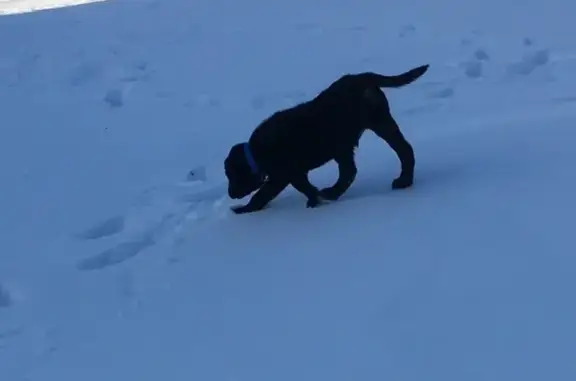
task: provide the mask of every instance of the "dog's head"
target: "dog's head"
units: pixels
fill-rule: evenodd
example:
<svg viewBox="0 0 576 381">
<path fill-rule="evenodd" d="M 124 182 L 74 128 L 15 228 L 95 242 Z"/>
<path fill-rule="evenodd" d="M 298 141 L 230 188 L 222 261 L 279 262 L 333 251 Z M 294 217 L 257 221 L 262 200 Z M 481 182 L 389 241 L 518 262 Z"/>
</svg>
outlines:
<svg viewBox="0 0 576 381">
<path fill-rule="evenodd" d="M 259 189 L 264 183 L 265 179 L 263 175 L 259 174 L 257 170 L 251 165 L 249 157 L 250 153 L 246 151 L 246 146 L 244 143 L 240 143 L 233 146 L 225 160 L 224 165 L 225 173 L 228 180 L 228 194 L 231 199 L 240 199 Z"/>
</svg>

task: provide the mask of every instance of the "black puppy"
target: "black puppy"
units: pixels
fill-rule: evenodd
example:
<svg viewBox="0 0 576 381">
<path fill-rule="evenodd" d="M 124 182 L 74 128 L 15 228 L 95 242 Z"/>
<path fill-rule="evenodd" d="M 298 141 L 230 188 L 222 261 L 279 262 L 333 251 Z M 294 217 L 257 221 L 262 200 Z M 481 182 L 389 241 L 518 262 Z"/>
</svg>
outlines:
<svg viewBox="0 0 576 381">
<path fill-rule="evenodd" d="M 391 114 L 387 99 L 380 87 L 398 88 L 412 83 L 428 70 L 429 65 L 423 65 L 396 76 L 385 76 L 370 72 L 344 75 L 334 82 L 312 100 L 275 113 L 261 123 L 253 132 L 248 142 L 234 145 L 225 160 L 225 172 L 229 182 L 228 193 L 232 199 L 240 199 L 258 190 L 247 205 L 232 207 L 235 213 L 246 213 L 261 210 L 290 184 L 307 197 L 307 207 L 317 207 L 321 199 L 336 200 L 345 193 L 355 179 L 357 171 L 354 158 L 354 150 L 358 146 L 361 135 L 368 128 L 388 143 L 397 155 L 401 163 L 401 174 L 392 183 L 393 190 L 410 187 L 413 182 L 415 161 L 413 149 L 401 132 Z M 339 168 L 339 177 L 333 186 L 319 190 L 308 181 L 308 172 L 327 163 L 334 159 Z"/>
</svg>

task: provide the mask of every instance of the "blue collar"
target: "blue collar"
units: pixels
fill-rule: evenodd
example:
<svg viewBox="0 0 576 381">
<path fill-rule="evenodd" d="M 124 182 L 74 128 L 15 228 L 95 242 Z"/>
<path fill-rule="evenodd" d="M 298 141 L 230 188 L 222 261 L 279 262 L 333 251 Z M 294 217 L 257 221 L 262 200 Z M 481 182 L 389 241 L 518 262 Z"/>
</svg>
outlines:
<svg viewBox="0 0 576 381">
<path fill-rule="evenodd" d="M 243 145 L 243 149 L 245 156 L 247 162 L 253 174 L 257 175 L 261 174 L 257 164 L 251 151 L 248 143 L 244 143 Z"/>
</svg>

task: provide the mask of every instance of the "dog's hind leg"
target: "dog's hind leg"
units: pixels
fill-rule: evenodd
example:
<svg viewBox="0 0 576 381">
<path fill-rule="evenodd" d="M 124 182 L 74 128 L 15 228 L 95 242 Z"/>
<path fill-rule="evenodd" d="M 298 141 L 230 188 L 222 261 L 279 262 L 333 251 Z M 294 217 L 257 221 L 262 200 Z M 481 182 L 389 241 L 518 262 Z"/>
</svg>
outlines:
<svg viewBox="0 0 576 381">
<path fill-rule="evenodd" d="M 371 126 L 371 129 L 381 138 L 386 141 L 395 152 L 399 159 L 401 164 L 401 174 L 392 183 L 392 189 L 402 189 L 410 187 L 413 183 L 414 175 L 415 160 L 414 151 L 411 145 L 406 139 L 400 130 L 398 125 L 390 113 L 386 113 L 385 119 Z"/>
<path fill-rule="evenodd" d="M 356 178 L 357 170 L 354 158 L 354 152 L 352 149 L 350 152 L 337 156 L 335 159 L 338 165 L 339 176 L 335 184 L 331 187 L 325 188 L 320 191 L 320 196 L 327 200 L 335 201 L 347 191 Z"/>
</svg>

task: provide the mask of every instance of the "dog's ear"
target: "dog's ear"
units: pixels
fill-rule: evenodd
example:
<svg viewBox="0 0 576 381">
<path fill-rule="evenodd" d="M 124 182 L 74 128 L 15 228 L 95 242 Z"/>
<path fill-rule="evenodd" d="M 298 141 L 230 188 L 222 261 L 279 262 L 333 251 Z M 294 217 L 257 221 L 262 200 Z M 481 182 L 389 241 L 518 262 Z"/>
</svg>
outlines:
<svg viewBox="0 0 576 381">
<path fill-rule="evenodd" d="M 239 175 L 243 177 L 250 177 L 259 176 L 254 173 L 248 160 L 246 156 L 245 147 L 244 148 L 245 143 L 238 143 L 231 147 L 231 148 L 226 159 L 225 165 L 230 171 L 235 173 L 232 175 Z"/>
<path fill-rule="evenodd" d="M 239 144 L 235 144 L 230 150 L 224 162 L 225 171 L 226 175 L 229 179 L 234 178 L 241 176 L 245 171 L 242 169 L 245 167 L 244 162 L 243 153 Z"/>
<path fill-rule="evenodd" d="M 226 176 L 228 180 L 228 193 L 231 198 L 242 198 L 259 189 L 264 183 L 264 178 L 258 174 L 253 173 L 247 160 L 245 154 L 243 144 L 236 144 L 230 149 L 229 153 L 224 162 Z"/>
</svg>

